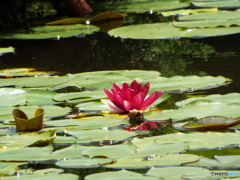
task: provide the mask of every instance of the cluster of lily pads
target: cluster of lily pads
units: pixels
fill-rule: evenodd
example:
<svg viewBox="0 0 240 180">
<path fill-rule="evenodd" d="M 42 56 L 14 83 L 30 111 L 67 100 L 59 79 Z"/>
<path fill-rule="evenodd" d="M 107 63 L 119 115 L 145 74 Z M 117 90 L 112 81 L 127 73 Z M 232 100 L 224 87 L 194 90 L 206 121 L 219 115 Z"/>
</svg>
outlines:
<svg viewBox="0 0 240 180">
<path fill-rule="evenodd" d="M 7 39 L 48 39 L 50 38 L 57 39 L 69 37 L 82 37 L 100 30 L 106 32 L 110 35 L 116 37 L 136 39 L 164 39 L 187 38 L 199 38 L 235 34 L 239 33 L 240 25 L 239 17 L 240 11 L 239 12 L 240 3 L 238 0 L 191 0 L 193 1 L 187 0 L 183 1 L 177 0 L 160 1 L 150 0 L 145 1 L 133 0 L 132 1 L 125 0 L 121 1 L 97 3 L 93 5 L 93 9 L 97 11 L 104 12 L 90 18 L 89 19 L 75 18 L 62 19 L 54 22 L 48 22 L 45 26 L 30 27 L 31 31 L 26 30 L 2 32 L 0 38 Z M 130 13 L 145 13 L 150 11 L 150 14 L 159 13 L 159 22 L 133 25 L 128 25 L 128 16 L 131 17 Z M 172 17 L 173 21 L 161 22 L 161 16 L 167 17 L 165 19 Z"/>
<path fill-rule="evenodd" d="M 1 121 L 0 128 L 0 169 L 0 175 L 5 179 L 13 179 L 17 174 L 25 178 L 63 178 L 76 179 L 76 175 L 62 173 L 62 168 L 94 168 L 99 167 L 119 169 L 151 169 L 144 175 L 125 170 L 117 171 L 122 178 L 132 177 L 154 179 L 161 177 L 173 179 L 178 179 L 183 176 L 195 178 L 208 178 L 212 169 L 232 169 L 239 168 L 239 154 L 229 156 L 229 148 L 239 151 L 239 133 L 224 133 L 216 132 L 181 134 L 173 134 L 140 138 L 149 132 L 145 131 L 127 131 L 123 129 L 129 125 L 126 114 L 105 114 L 111 109 L 99 100 L 108 98 L 102 89 L 110 89 L 113 82 L 117 84 L 130 83 L 134 79 L 143 84 L 150 82 L 150 92 L 164 90 L 164 94 L 150 106 L 151 110 L 144 115 L 147 121 L 163 122 L 171 124 L 180 119 L 187 119 L 191 117 L 201 118 L 211 116 L 226 116 L 227 120 L 238 117 L 237 112 L 239 94 L 235 93 L 224 95 L 211 95 L 199 98 L 190 98 L 184 101 L 175 103 L 180 107 L 176 109 L 160 110 L 162 102 L 167 100 L 174 93 L 192 92 L 196 90 L 205 90 L 225 85 L 231 82 L 229 78 L 206 76 L 201 77 L 195 76 L 176 76 L 169 78 L 161 77 L 159 72 L 135 70 L 103 71 L 69 74 L 62 76 L 53 75 L 53 72 L 37 72 L 33 69 L 6 69 L 0 71 L 0 87 L 1 105 L 0 112 Z M 26 113 L 26 117 L 32 118 L 35 110 L 39 107 L 44 110 L 44 127 L 41 131 L 27 132 L 19 132 L 16 127 L 12 113 L 16 109 Z M 21 169 L 23 164 L 54 164 L 61 169 L 45 169 L 40 172 L 29 169 Z M 195 154 L 194 151 L 220 149 L 226 153 L 222 156 L 217 154 L 212 159 Z M 93 179 L 97 176 L 104 178 L 113 176 L 110 171 L 102 174 L 90 175 L 85 179 Z M 179 171 L 178 175 L 169 175 L 169 171 Z M 221 122 L 222 126 L 227 122 Z M 157 109 L 154 107 L 159 104 Z M 56 149 L 53 147 L 61 147 Z"/>
</svg>

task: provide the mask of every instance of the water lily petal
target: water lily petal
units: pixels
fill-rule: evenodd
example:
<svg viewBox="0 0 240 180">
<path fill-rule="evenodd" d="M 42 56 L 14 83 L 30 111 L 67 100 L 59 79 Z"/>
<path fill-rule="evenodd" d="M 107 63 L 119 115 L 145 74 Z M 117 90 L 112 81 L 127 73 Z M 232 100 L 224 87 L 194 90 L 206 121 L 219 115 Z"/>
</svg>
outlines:
<svg viewBox="0 0 240 180">
<path fill-rule="evenodd" d="M 149 82 L 145 84 L 141 91 L 142 93 L 145 92 L 147 94 L 150 87 L 150 83 Z"/>
<path fill-rule="evenodd" d="M 117 84 L 113 83 L 112 86 L 114 91 L 117 92 L 121 92 L 121 89 Z"/>
<path fill-rule="evenodd" d="M 121 93 L 123 93 L 124 94 L 126 90 L 130 89 L 129 88 L 129 85 L 127 83 L 123 83 L 122 86 Z"/>
<path fill-rule="evenodd" d="M 121 113 L 126 112 L 124 111 L 113 104 L 112 101 L 111 101 L 107 99 L 101 99 L 101 102 L 111 108 L 115 110 L 115 111 L 113 112 L 118 113 L 116 112 Z"/>
<path fill-rule="evenodd" d="M 127 112 L 128 111 L 134 108 L 132 108 L 132 103 L 126 100 L 124 100 L 123 103 L 124 108 Z"/>
<path fill-rule="evenodd" d="M 148 91 L 148 89 L 144 89 L 141 93 L 144 98 L 145 99 L 147 95 Z"/>
<path fill-rule="evenodd" d="M 139 83 L 135 80 L 131 83 L 130 88 L 132 89 L 136 89 L 140 83 Z"/>
<path fill-rule="evenodd" d="M 132 100 L 132 102 L 131 100 L 134 109 L 140 110 L 141 107 L 144 100 L 144 96 L 143 98 L 142 94 L 137 94 Z"/>
<path fill-rule="evenodd" d="M 145 99 L 141 107 L 141 109 L 143 109 L 147 107 L 157 100 L 163 93 L 165 91 L 157 91 L 153 93 L 151 95 Z"/>
<path fill-rule="evenodd" d="M 134 97 L 133 94 L 133 90 L 129 88 L 127 89 L 123 92 L 124 94 L 124 99 L 128 101 L 132 101 L 133 97 Z"/>
<path fill-rule="evenodd" d="M 106 89 L 104 89 L 105 94 L 107 95 L 110 100 L 113 100 L 113 94 Z"/>
</svg>

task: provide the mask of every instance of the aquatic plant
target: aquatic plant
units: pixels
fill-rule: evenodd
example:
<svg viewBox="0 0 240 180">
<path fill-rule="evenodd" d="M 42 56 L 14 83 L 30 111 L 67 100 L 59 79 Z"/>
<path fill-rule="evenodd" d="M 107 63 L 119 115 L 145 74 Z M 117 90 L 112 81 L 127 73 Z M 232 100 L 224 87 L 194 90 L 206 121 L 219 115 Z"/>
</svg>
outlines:
<svg viewBox="0 0 240 180">
<path fill-rule="evenodd" d="M 148 96 L 147 96 L 150 86 L 150 82 L 146 83 L 142 88 L 142 84 L 137 82 L 135 79 L 130 85 L 126 83 L 124 83 L 120 86 L 116 85 L 118 84 L 113 83 L 112 86 L 111 92 L 106 89 L 104 89 L 105 94 L 108 96 L 109 100 L 104 99 L 102 102 L 111 108 L 114 109 L 113 113 L 128 113 L 130 109 L 131 110 L 135 109 L 138 110 L 142 110 L 146 108 L 153 103 L 162 95 L 164 91 L 156 91 L 150 95 Z"/>
</svg>

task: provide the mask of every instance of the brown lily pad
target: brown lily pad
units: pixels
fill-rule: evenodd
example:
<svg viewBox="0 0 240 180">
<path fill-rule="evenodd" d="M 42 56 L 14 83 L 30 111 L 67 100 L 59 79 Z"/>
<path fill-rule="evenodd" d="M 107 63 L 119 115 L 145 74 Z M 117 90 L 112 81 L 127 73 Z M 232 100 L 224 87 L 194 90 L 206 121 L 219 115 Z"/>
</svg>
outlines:
<svg viewBox="0 0 240 180">
<path fill-rule="evenodd" d="M 28 119 L 28 117 L 24 112 L 19 109 L 14 109 L 12 113 L 14 117 L 17 129 L 20 131 L 35 131 L 43 129 L 44 126 L 43 121 L 44 110 L 41 108 L 37 108 L 34 114 L 35 117 L 30 119 Z"/>
</svg>

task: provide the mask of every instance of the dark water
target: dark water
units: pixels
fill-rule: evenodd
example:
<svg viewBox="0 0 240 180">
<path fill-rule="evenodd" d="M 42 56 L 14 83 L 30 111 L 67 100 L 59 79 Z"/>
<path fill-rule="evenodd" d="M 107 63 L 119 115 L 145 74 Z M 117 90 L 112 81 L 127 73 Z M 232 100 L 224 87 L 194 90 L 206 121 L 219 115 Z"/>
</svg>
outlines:
<svg viewBox="0 0 240 180">
<path fill-rule="evenodd" d="M 32 67 L 38 68 L 45 70 L 58 71 L 60 76 L 69 73 L 77 73 L 90 71 L 130 69 L 155 70 L 161 72 L 163 76 L 170 77 L 176 75 L 208 75 L 217 76 L 221 75 L 233 79 L 233 82 L 227 87 L 216 89 L 216 93 L 240 92 L 240 34 L 219 37 L 199 39 L 158 40 L 139 40 L 123 39 L 110 37 L 107 33 L 99 32 L 92 35 L 88 35 L 81 37 L 56 40 L 0 40 L 0 47 L 14 46 L 15 50 L 15 54 L 11 53 L 0 56 L 0 69 L 7 68 Z"/>
</svg>

